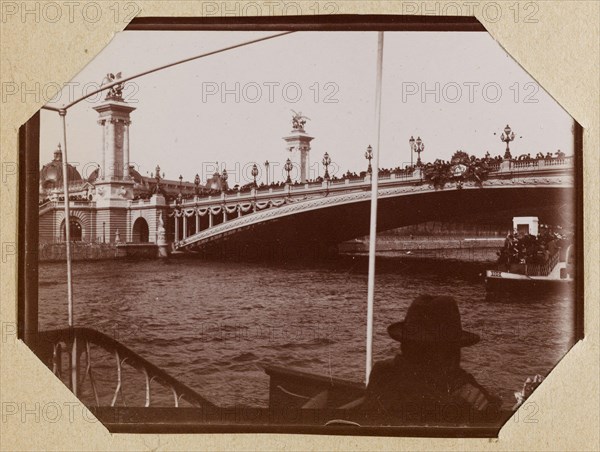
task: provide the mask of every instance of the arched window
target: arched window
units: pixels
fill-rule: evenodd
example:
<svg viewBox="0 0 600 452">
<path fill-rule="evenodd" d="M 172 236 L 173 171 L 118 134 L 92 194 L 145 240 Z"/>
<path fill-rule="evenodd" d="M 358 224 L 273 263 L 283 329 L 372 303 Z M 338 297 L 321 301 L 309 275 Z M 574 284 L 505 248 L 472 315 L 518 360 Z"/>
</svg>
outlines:
<svg viewBox="0 0 600 452">
<path fill-rule="evenodd" d="M 81 223 L 79 219 L 75 217 L 70 217 L 70 241 L 82 241 L 82 235 L 83 229 Z M 61 227 L 61 239 L 63 242 L 66 241 L 65 221 L 63 220 Z"/>
<path fill-rule="evenodd" d="M 134 223 L 132 233 L 132 241 L 135 243 L 147 243 L 149 240 L 149 229 L 147 221 L 143 218 L 139 217 Z"/>
</svg>

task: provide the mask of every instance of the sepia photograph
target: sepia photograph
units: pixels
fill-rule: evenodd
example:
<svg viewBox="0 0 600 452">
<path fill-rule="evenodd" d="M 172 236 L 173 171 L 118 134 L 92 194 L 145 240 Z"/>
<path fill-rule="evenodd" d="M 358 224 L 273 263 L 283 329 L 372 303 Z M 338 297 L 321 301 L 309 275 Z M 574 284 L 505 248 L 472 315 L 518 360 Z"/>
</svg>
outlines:
<svg viewBox="0 0 600 452">
<path fill-rule="evenodd" d="M 540 408 L 528 399 L 583 334 L 582 224 L 582 126 L 473 18 L 422 17 L 405 21 L 366 16 L 361 22 L 343 17 L 314 24 L 307 20 L 270 26 L 252 20 L 196 26 L 132 22 L 19 130 L 20 162 L 27 176 L 20 181 L 22 253 L 19 332 L 33 352 L 111 432 L 278 432 L 396 436 L 494 437 L 519 408 L 524 418 L 536 421 Z"/>
</svg>

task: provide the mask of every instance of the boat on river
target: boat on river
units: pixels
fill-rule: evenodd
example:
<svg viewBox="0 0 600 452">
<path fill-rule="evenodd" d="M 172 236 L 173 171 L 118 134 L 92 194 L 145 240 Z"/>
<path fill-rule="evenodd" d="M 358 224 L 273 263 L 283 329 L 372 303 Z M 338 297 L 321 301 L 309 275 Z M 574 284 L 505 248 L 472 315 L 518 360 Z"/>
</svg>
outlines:
<svg viewBox="0 0 600 452">
<path fill-rule="evenodd" d="M 561 257 L 561 252 L 557 251 L 548 261 L 542 264 L 530 264 L 524 263 L 512 264 L 504 268 L 486 271 L 485 280 L 486 290 L 491 291 L 522 290 L 547 290 L 572 288 L 574 281 L 574 269 L 573 254 L 570 245 L 566 251 L 564 261 Z"/>
</svg>

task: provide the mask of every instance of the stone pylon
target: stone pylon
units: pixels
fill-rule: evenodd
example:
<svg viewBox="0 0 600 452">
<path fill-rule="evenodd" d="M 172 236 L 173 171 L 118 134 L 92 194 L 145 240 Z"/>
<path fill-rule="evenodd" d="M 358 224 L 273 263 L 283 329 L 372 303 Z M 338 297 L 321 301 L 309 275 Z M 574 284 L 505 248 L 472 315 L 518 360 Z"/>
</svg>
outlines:
<svg viewBox="0 0 600 452">
<path fill-rule="evenodd" d="M 96 223 L 96 231 L 103 231 L 103 236 L 109 239 L 116 237 L 116 230 L 127 231 L 124 235 L 126 241 L 130 240 L 131 231 L 127 211 L 129 201 L 133 198 L 133 189 L 134 183 L 129 174 L 129 141 L 130 113 L 136 109 L 126 103 L 121 95 L 122 87 L 112 87 L 104 102 L 94 108 L 99 114 L 98 123 L 102 128 L 102 134 L 100 158 L 100 173 L 95 183 L 95 190 L 94 199 L 97 208 Z"/>
<path fill-rule="evenodd" d="M 287 158 L 291 160 L 294 168 L 290 175 L 292 179 L 305 183 L 310 179 L 310 152 L 311 148 L 310 144 L 314 137 L 308 135 L 304 129 L 305 121 L 301 113 L 295 115 L 292 121 L 293 128 L 289 135 L 283 138 L 286 143 Z"/>
</svg>

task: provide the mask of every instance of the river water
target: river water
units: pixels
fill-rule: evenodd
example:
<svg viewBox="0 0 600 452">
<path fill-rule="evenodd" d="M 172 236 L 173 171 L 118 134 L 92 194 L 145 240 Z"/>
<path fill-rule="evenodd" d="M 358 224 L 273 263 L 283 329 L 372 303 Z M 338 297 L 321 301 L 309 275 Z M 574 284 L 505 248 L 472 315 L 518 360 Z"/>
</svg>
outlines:
<svg viewBox="0 0 600 452">
<path fill-rule="evenodd" d="M 262 367 L 270 364 L 358 381 L 364 381 L 367 283 L 367 258 L 363 256 L 346 256 L 315 264 L 249 263 L 217 262 L 186 257 L 167 260 L 74 262 L 75 323 L 79 326 L 89 326 L 108 334 L 219 405 L 267 406 L 269 380 Z M 454 296 L 458 302 L 464 328 L 479 333 L 482 342 L 462 350 L 463 367 L 488 389 L 502 398 L 505 407 L 513 406 L 515 393 L 527 377 L 537 374 L 547 375 L 574 343 L 574 300 L 572 294 L 555 294 L 487 297 L 480 273 L 490 265 L 482 258 L 467 261 L 412 258 L 389 252 L 378 258 L 374 322 L 374 360 L 387 359 L 399 350 L 399 345 L 387 336 L 386 327 L 394 321 L 402 320 L 409 304 L 418 295 L 427 293 Z M 40 268 L 39 308 L 40 330 L 67 326 L 66 285 L 66 265 L 62 263 L 41 263 Z M 167 399 L 158 397 L 155 401 L 168 403 Z"/>
</svg>

